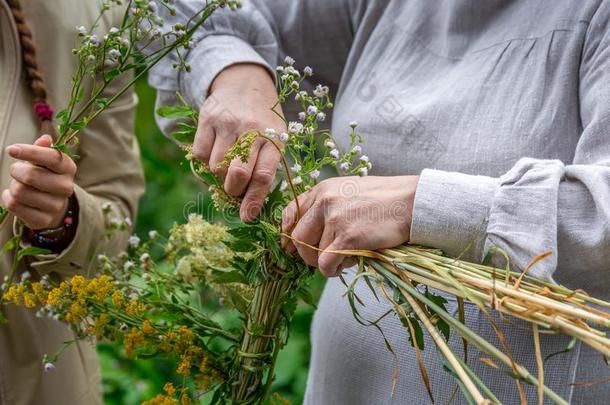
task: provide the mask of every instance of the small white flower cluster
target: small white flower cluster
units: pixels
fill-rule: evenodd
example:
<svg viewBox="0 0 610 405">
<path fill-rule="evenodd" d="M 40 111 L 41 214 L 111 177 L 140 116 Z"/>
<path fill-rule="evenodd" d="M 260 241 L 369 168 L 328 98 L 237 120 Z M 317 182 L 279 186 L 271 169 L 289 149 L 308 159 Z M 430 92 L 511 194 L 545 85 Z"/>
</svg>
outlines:
<svg viewBox="0 0 610 405">
<path fill-rule="evenodd" d="M 306 67 L 301 74 L 295 67 L 295 60 L 289 56 L 284 59 L 284 64 L 276 68 L 280 84 L 280 103 L 285 101 L 291 96 L 301 105 L 301 110 L 298 114 L 298 121 L 289 121 L 287 132 L 279 135 L 281 141 L 285 144 L 287 155 L 291 156 L 295 162 L 291 168 L 289 178 L 281 182 L 279 190 L 283 192 L 289 189 L 289 179 L 299 191 L 305 190 L 315 185 L 321 174 L 321 170 L 324 166 L 331 165 L 338 166 L 342 173 L 355 175 L 366 176 L 371 168 L 370 162 L 367 156 L 362 156 L 362 137 L 356 133 L 357 122 L 350 123 L 351 131 L 351 144 L 348 152 L 342 153 L 333 140 L 330 134 L 319 127 L 327 118 L 327 110 L 333 107 L 329 94 L 330 90 L 328 86 L 318 84 L 311 93 L 302 89 L 302 82 L 313 75 L 313 71 L 310 67 Z M 324 144 L 326 151 L 323 158 L 319 158 L 316 154 L 315 142 L 318 134 L 328 138 Z M 267 137 L 272 135 L 266 132 Z"/>
</svg>

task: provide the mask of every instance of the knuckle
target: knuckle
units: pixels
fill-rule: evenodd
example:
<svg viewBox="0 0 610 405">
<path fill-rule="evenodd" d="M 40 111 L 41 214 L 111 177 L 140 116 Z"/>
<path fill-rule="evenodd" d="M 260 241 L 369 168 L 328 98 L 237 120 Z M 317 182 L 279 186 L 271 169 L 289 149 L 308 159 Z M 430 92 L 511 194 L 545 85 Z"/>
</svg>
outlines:
<svg viewBox="0 0 610 405">
<path fill-rule="evenodd" d="M 250 179 L 251 174 L 249 169 L 241 165 L 231 165 L 229 170 L 229 174 L 228 175 L 236 182 L 240 184 L 242 184 L 246 182 Z"/>
<path fill-rule="evenodd" d="M 261 126 L 257 119 L 250 117 L 249 117 L 243 120 L 243 126 L 246 131 L 250 131 L 259 129 L 262 127 Z"/>
<path fill-rule="evenodd" d="M 35 173 L 35 172 L 34 168 L 27 168 L 26 170 L 22 172 L 22 178 L 24 183 L 31 185 L 34 183 L 37 177 Z"/>
<path fill-rule="evenodd" d="M 23 198 L 24 194 L 26 190 L 26 186 L 22 183 L 13 180 L 10 186 L 10 190 L 11 194 L 14 198 L 19 199 Z"/>
<path fill-rule="evenodd" d="M 49 204 L 49 208 L 55 213 L 62 213 L 64 206 L 65 205 L 64 200 L 54 199 L 52 200 L 51 200 Z"/>
<path fill-rule="evenodd" d="M 22 167 L 21 163 L 14 163 L 10 166 L 9 171 L 9 172 L 12 177 L 18 177 L 22 169 L 20 168 Z"/>
<path fill-rule="evenodd" d="M 51 218 L 46 215 L 45 215 L 40 218 L 30 219 L 29 224 L 30 222 L 30 227 L 32 227 L 40 229 L 44 229 L 52 227 L 51 222 Z"/>
<path fill-rule="evenodd" d="M 328 225 L 336 226 L 340 224 L 343 218 L 342 217 L 339 213 L 335 212 L 332 212 L 326 217 L 326 221 Z"/>
<path fill-rule="evenodd" d="M 318 201 L 319 201 L 322 206 L 327 209 L 338 205 L 339 201 L 339 200 L 335 195 L 326 193 L 321 196 Z"/>
<path fill-rule="evenodd" d="M 75 162 L 70 158 L 64 155 L 64 157 L 63 157 L 66 161 L 66 171 L 69 175 L 73 175 L 75 174 L 77 170 L 77 166 Z"/>
<path fill-rule="evenodd" d="M 74 186 L 72 182 L 70 181 L 65 181 L 67 182 L 63 183 L 59 189 L 60 191 L 60 195 L 67 197 L 71 196 L 73 194 L 74 190 Z"/>
<path fill-rule="evenodd" d="M 210 153 L 209 150 L 202 145 L 201 142 L 195 142 L 193 146 L 193 151 L 192 151 L 194 158 L 200 161 L 206 162 L 209 158 Z"/>
<path fill-rule="evenodd" d="M 14 211 L 18 206 L 19 205 L 16 199 L 11 195 L 10 195 L 6 197 L 4 203 L 5 201 L 6 208 L 11 211 Z"/>
<path fill-rule="evenodd" d="M 238 124 L 238 120 L 236 116 L 228 110 L 225 109 L 221 114 L 217 115 L 216 120 L 216 124 L 221 126 L 224 128 L 233 130 L 236 129 L 236 128 Z"/>
<path fill-rule="evenodd" d="M 259 169 L 254 172 L 252 176 L 252 181 L 257 184 L 262 185 L 270 185 L 273 181 L 275 177 L 275 173 L 268 169 Z"/>
</svg>

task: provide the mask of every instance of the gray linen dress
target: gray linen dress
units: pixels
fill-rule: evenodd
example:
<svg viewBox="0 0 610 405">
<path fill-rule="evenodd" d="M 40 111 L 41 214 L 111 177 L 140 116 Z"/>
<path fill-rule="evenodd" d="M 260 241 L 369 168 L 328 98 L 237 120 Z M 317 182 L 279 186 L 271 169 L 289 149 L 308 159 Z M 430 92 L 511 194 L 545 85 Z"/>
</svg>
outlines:
<svg viewBox="0 0 610 405">
<path fill-rule="evenodd" d="M 610 0 L 263 0 L 246 2 L 239 12 L 223 11 L 214 16 L 197 37 L 197 45 L 187 56 L 194 73 L 179 74 L 163 63 L 151 74 L 151 83 L 159 89 L 159 103 L 171 103 L 173 91 L 180 90 L 192 104 L 200 105 L 212 80 L 225 66 L 250 61 L 272 69 L 285 54 L 314 68 L 316 81 L 330 85 L 337 100 L 331 127 L 341 146 L 346 146 L 349 121 L 357 120 L 366 139 L 364 150 L 373 163 L 372 175 L 421 174 L 414 207 L 411 242 L 444 249 L 447 253 L 480 261 L 491 244 L 509 253 L 513 264 L 522 269 L 540 254 L 550 251 L 553 255 L 533 268 L 530 273 L 608 299 L 610 290 Z M 385 318 L 381 325 L 398 354 L 399 382 L 392 396 L 392 377 L 395 361 L 376 330 L 356 324 L 343 294 L 346 290 L 336 278 L 327 282 L 313 325 L 311 366 L 306 397 L 306 404 L 429 404 L 406 333 L 397 318 Z M 610 367 L 584 346 L 577 345 L 571 353 L 555 357 L 546 364 L 546 384 L 573 404 L 610 404 L 610 384 L 582 388 L 572 383 L 610 378 Z M 469 355 L 471 365 L 504 404 L 520 403 L 515 384 L 508 376 L 480 361 L 482 354 L 471 348 Z M 530 327 L 520 322 L 499 320 L 517 361 L 536 374 L 535 358 Z M 436 403 L 447 401 L 456 386 L 451 376 L 438 365 L 434 345 L 427 339 L 424 355 Z M 485 318 L 475 306 L 467 306 L 468 325 L 493 342 L 498 343 Z M 366 303 L 363 315 L 374 320 L 390 307 L 377 301 L 363 285 L 357 292 Z M 543 352 L 551 353 L 564 349 L 569 340 L 558 335 L 542 338 Z M 202 5 L 200 0 L 178 2 L 178 20 Z M 529 403 L 535 403 L 535 388 L 525 385 Z M 461 342 L 454 335 L 450 344 L 461 354 Z M 459 393 L 453 403 L 464 403 Z"/>
</svg>

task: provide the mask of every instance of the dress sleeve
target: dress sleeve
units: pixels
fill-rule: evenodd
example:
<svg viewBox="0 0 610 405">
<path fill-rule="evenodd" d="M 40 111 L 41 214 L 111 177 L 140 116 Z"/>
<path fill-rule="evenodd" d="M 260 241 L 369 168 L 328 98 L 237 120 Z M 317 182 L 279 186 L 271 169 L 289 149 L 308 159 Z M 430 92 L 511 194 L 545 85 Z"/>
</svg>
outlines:
<svg viewBox="0 0 610 405">
<path fill-rule="evenodd" d="M 180 91 L 189 104 L 200 107 L 214 78 L 226 67 L 240 63 L 255 63 L 267 68 L 274 75 L 274 68 L 284 56 L 290 55 L 300 64 L 313 66 L 316 81 L 335 87 L 339 81 L 359 22 L 366 11 L 368 0 L 251 0 L 243 2 L 243 6 L 235 11 L 224 9 L 217 10 L 194 37 L 194 46 L 186 56 L 186 60 L 192 69 L 190 73 L 177 71 L 171 67 L 177 61 L 172 57 L 168 58 L 153 69 L 149 77 L 150 84 L 159 90 L 159 104 L 168 105 L 175 97 L 175 92 Z M 198 12 L 206 2 L 198 0 L 176 2 L 176 16 L 164 15 L 166 26 L 170 27 L 177 22 L 183 22 Z"/>
<path fill-rule="evenodd" d="M 572 288 L 584 288 L 593 295 L 608 296 L 610 287 L 610 165 L 610 3 L 606 0 L 600 6 L 589 25 L 584 44 L 579 78 L 580 112 L 583 128 L 572 162 L 524 158 L 500 178 L 495 178 L 434 170 L 423 170 L 416 193 L 411 234 L 411 242 L 440 248 L 453 255 L 460 255 L 467 251 L 470 259 L 481 260 L 493 245 L 498 247 L 509 255 L 513 265 L 520 269 L 526 268 L 537 257 L 548 252 L 552 255 L 541 261 L 530 270 L 530 274 L 549 280 L 555 280 Z"/>
</svg>

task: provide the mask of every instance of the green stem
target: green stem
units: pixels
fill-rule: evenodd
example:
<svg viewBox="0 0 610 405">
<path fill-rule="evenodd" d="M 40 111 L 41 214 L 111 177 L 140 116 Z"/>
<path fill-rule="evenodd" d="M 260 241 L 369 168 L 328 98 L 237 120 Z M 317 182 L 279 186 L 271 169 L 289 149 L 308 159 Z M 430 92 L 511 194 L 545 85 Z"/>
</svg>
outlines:
<svg viewBox="0 0 610 405">
<path fill-rule="evenodd" d="M 406 283 L 395 275 L 382 264 L 373 260 L 366 261 L 391 283 L 398 286 L 420 301 L 424 303 L 440 317 L 453 327 L 461 336 L 466 338 L 478 347 L 483 351 L 496 358 L 513 369 L 513 363 L 507 356 L 494 346 L 481 337 L 465 325 L 461 323 L 432 301 L 410 284 Z M 532 376 L 527 369 L 520 365 L 516 364 L 516 371 L 519 377 L 532 384 L 538 387 L 538 379 Z M 569 405 L 566 401 L 548 387 L 544 386 L 543 388 L 546 395 L 548 397 L 556 403 L 562 405 Z"/>
</svg>

